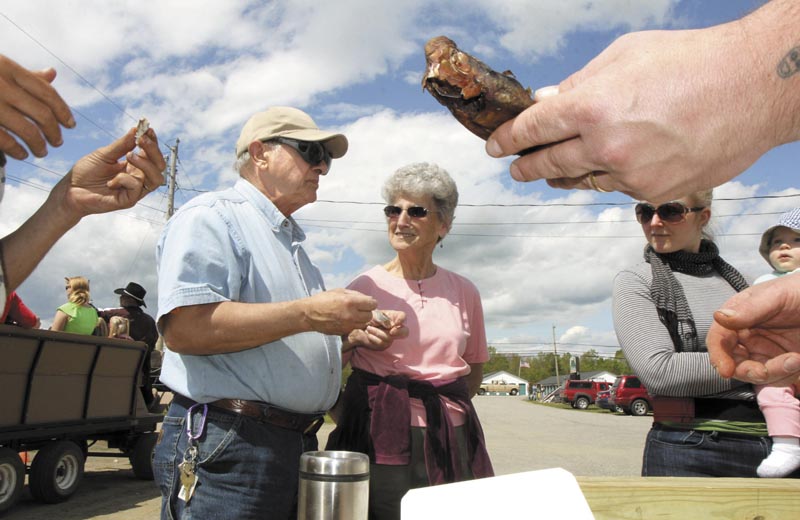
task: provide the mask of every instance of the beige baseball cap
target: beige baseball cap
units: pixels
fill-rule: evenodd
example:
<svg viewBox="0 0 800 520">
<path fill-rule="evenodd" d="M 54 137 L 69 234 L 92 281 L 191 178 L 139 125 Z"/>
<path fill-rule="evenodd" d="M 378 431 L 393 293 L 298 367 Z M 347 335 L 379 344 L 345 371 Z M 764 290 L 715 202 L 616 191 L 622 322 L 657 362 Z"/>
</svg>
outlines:
<svg viewBox="0 0 800 520">
<path fill-rule="evenodd" d="M 236 156 L 238 157 L 247 150 L 249 144 L 255 141 L 265 141 L 277 137 L 286 137 L 305 141 L 322 142 L 332 158 L 341 158 L 348 150 L 348 141 L 344 135 L 320 130 L 311 117 L 301 110 L 289 107 L 271 107 L 252 116 L 245 124 L 236 145 Z"/>
</svg>

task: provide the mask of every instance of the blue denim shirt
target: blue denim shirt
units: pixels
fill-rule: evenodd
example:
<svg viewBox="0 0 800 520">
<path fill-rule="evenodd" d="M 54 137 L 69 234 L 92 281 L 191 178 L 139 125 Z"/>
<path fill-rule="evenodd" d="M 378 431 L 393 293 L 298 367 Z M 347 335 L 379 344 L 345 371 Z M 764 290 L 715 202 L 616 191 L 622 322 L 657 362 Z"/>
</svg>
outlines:
<svg viewBox="0 0 800 520">
<path fill-rule="evenodd" d="M 322 275 L 311 262 L 301 245 L 306 236 L 294 220 L 281 214 L 268 198 L 241 177 L 231 189 L 198 196 L 182 207 L 169 221 L 163 232 L 156 250 L 159 277 L 158 320 L 178 307 L 230 301 L 261 303 L 297 300 L 324 290 Z M 199 402 L 230 398 L 262 401 L 297 412 L 312 413 L 326 410 L 334 404 L 339 392 L 341 372 L 341 345 L 338 337 L 309 332 L 285 337 L 280 340 L 238 352 L 203 356 L 178 354 L 166 348 L 160 380 L 175 391 Z M 204 324 L 197 323 L 197 334 L 204 334 Z"/>
</svg>

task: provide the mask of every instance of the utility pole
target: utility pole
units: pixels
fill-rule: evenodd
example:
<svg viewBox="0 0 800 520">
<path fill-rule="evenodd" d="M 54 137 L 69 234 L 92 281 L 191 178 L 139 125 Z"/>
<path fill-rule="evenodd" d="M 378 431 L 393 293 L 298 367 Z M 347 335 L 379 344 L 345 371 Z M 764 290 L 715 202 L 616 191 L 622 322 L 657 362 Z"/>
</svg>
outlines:
<svg viewBox="0 0 800 520">
<path fill-rule="evenodd" d="M 558 356 L 556 343 L 555 332 L 555 325 L 553 325 L 552 328 L 553 345 L 554 351 L 554 357 L 555 369 L 557 380 L 557 386 L 560 386 L 560 380 L 558 364 Z"/>
<path fill-rule="evenodd" d="M 167 221 L 174 214 L 174 197 L 176 182 L 176 165 L 178 153 L 179 139 L 176 138 L 175 147 L 167 147 L 170 149 L 170 153 L 168 171 L 168 198 Z"/>
</svg>

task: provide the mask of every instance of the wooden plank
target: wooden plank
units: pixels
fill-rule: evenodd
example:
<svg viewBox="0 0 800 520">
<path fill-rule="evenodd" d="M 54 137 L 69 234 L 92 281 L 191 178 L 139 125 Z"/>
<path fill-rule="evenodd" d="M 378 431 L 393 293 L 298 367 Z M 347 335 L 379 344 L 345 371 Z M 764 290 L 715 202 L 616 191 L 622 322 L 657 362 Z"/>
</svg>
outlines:
<svg viewBox="0 0 800 520">
<path fill-rule="evenodd" d="M 800 479 L 716 478 L 636 477 L 629 478 L 611 477 L 576 477 L 596 520 L 658 519 L 663 520 L 694 518 L 714 518 L 736 520 L 796 520 L 800 518 Z"/>
</svg>

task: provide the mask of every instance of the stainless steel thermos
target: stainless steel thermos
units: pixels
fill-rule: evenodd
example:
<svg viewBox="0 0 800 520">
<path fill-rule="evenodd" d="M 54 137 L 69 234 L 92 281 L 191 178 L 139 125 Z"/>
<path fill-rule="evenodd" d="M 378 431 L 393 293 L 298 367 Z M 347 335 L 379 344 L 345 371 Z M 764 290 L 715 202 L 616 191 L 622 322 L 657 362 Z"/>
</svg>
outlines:
<svg viewBox="0 0 800 520">
<path fill-rule="evenodd" d="M 302 454 L 300 461 L 300 467 L 298 501 L 298 520 L 366 520 L 368 515 L 369 477 L 369 458 L 365 454 L 347 451 L 315 451 Z"/>
</svg>

